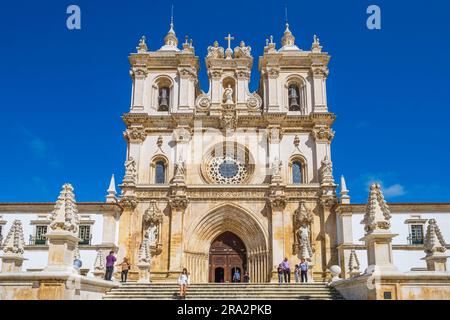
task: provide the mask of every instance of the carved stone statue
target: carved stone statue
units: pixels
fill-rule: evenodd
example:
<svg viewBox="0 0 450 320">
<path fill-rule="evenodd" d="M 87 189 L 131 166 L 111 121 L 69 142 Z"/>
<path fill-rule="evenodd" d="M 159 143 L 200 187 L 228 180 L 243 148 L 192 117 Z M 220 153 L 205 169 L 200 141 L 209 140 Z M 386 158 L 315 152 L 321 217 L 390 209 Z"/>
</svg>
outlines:
<svg viewBox="0 0 450 320">
<path fill-rule="evenodd" d="M 129 181 L 135 182 L 136 176 L 136 165 L 135 161 L 133 157 L 129 157 L 128 160 L 125 161 L 125 174 L 124 181 L 126 181 L 131 182 Z"/>
<path fill-rule="evenodd" d="M 279 176 L 281 171 L 282 165 L 282 161 L 277 158 L 275 158 L 273 164 L 272 163 L 272 168 L 271 172 L 272 176 Z"/>
<path fill-rule="evenodd" d="M 175 164 L 175 176 L 183 176 L 184 178 L 185 172 L 185 162 L 180 158 Z"/>
<path fill-rule="evenodd" d="M 224 92 L 224 96 L 225 104 L 234 104 L 233 97 L 233 90 L 229 84 L 228 86 Z"/>
<path fill-rule="evenodd" d="M 151 223 L 148 229 L 147 229 L 145 237 L 148 239 L 148 244 L 151 246 L 156 246 L 158 243 L 158 239 L 159 229 L 157 224 Z"/>
<path fill-rule="evenodd" d="M 234 50 L 235 56 L 236 58 L 245 57 L 251 57 L 251 47 L 246 45 L 244 41 L 241 41 L 239 47 L 236 47 Z"/>
<path fill-rule="evenodd" d="M 310 262 L 313 255 L 313 254 L 310 241 L 310 233 L 309 226 L 305 224 L 304 224 L 297 230 L 297 234 L 299 246 L 299 251 L 300 257 Z"/>
<path fill-rule="evenodd" d="M 214 41 L 214 42 L 213 46 L 209 46 L 207 50 L 208 50 L 207 58 L 223 58 L 224 56 L 224 49 L 223 47 L 219 47 L 218 41 Z"/>
</svg>

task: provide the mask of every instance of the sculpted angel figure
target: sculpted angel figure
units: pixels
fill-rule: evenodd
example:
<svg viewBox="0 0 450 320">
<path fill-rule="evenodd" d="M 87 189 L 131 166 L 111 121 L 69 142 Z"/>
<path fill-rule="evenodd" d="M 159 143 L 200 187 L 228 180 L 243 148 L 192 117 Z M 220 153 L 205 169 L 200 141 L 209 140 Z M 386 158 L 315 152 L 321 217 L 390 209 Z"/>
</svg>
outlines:
<svg viewBox="0 0 450 320">
<path fill-rule="evenodd" d="M 213 46 L 209 46 L 207 50 L 208 50 L 208 52 L 207 57 L 214 58 L 223 58 L 224 56 L 224 49 L 221 47 L 219 47 L 218 41 L 214 41 L 214 42 Z"/>
</svg>

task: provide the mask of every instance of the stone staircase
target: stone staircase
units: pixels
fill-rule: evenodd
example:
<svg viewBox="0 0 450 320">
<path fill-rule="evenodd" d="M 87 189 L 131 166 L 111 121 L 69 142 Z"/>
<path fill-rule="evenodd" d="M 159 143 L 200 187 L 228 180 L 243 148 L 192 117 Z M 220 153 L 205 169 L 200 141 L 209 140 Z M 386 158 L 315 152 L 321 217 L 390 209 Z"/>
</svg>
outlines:
<svg viewBox="0 0 450 320">
<path fill-rule="evenodd" d="M 267 283 L 263 284 L 223 283 L 191 284 L 188 288 L 186 300 L 288 300 L 343 300 L 342 296 L 333 288 L 322 282 L 317 283 L 297 284 L 293 283 L 289 284 Z M 169 300 L 178 299 L 179 286 L 175 283 L 163 283 L 141 284 L 129 282 L 111 290 L 104 295 L 104 299 L 111 300 Z"/>
</svg>

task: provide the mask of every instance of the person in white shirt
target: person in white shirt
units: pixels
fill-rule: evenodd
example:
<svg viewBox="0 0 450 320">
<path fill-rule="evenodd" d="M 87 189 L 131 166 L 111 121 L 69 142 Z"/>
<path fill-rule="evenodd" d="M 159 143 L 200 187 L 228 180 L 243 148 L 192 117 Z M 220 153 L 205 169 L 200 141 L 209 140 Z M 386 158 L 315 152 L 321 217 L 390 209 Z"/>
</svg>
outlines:
<svg viewBox="0 0 450 320">
<path fill-rule="evenodd" d="M 186 268 L 183 268 L 183 270 L 179 277 L 178 282 L 178 283 L 180 286 L 180 298 L 185 299 L 187 286 L 189 285 L 189 280 L 188 273 Z"/>
</svg>

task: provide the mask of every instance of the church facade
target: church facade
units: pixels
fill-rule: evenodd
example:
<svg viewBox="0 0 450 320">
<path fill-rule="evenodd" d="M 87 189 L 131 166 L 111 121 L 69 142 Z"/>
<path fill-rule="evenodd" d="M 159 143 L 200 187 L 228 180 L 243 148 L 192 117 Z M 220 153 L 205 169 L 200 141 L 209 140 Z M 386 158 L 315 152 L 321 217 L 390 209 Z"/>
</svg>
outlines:
<svg viewBox="0 0 450 320">
<path fill-rule="evenodd" d="M 199 60 L 190 41 L 185 40 L 180 51 L 172 25 L 163 45 L 158 51 L 149 51 L 143 38 L 136 53 L 129 55 L 133 85 L 131 110 L 122 116 L 126 126 L 127 158 L 121 203 L 124 208 L 120 222 L 119 243 L 134 264 L 138 262 L 139 248 L 143 241 L 149 241 L 152 257 L 152 279 L 176 278 L 184 266 L 188 269 L 194 282 L 230 281 L 233 270 L 248 271 L 253 282 L 267 282 L 275 277 L 275 267 L 286 257 L 293 266 L 302 256 L 313 264 L 314 278 L 325 278 L 329 266 L 338 263 L 338 252 L 334 245 L 336 224 L 332 209 L 337 201 L 330 157 L 330 146 L 334 133 L 331 127 L 336 116 L 328 110 L 326 94 L 329 55 L 324 53 L 316 36 L 310 52 L 301 50 L 295 45 L 295 39 L 287 24 L 279 50 L 271 37 L 258 64 L 261 76 L 258 92 L 249 92 L 250 71 L 254 62 L 250 47 L 242 41 L 232 50 L 230 34 L 226 49 L 216 42 L 208 48 L 206 59 L 209 87 L 207 92 L 201 91 L 198 84 Z"/>
<path fill-rule="evenodd" d="M 172 23 L 161 48 L 152 52 L 142 37 L 136 52 L 129 56 L 132 84 L 130 109 L 124 115 L 126 148 L 125 175 L 120 183 L 121 195 L 116 197 L 114 180 L 110 185 L 106 202 L 78 203 L 81 220 L 79 254 L 90 273 L 100 272 L 104 255 L 110 250 L 117 251 L 119 260 L 127 256 L 131 264 L 130 280 L 141 278 L 139 266 L 149 264 L 151 281 L 175 281 L 183 268 L 188 268 L 193 283 L 230 282 L 234 271 L 248 272 L 252 282 L 271 282 L 277 279 L 276 268 L 286 257 L 292 267 L 303 258 L 309 262 L 311 279 L 318 281 L 329 279 L 331 266 L 339 265 L 345 278 L 367 266 L 366 243 L 359 239 L 364 236 L 363 219 L 367 206 L 359 204 L 350 204 L 350 195 L 342 176 L 339 195 L 333 173 L 331 145 L 335 133 L 332 128 L 335 116 L 328 106 L 326 88 L 330 56 L 323 51 L 318 38 L 314 35 L 310 50 L 300 50 L 287 24 L 279 47 L 271 36 L 266 42 L 263 55 L 258 59 L 259 89 L 255 92 L 249 92 L 250 75 L 254 61 L 250 47 L 242 40 L 233 50 L 231 34 L 226 37 L 226 47 L 221 47 L 216 40 L 208 49 L 205 60 L 209 83 L 208 91 L 201 91 L 198 80 L 199 61 L 191 40 L 179 45 Z M 421 270 L 425 268 L 422 261 L 425 231 L 429 220 L 437 221 L 442 231 L 441 238 L 450 238 L 450 203 L 420 204 L 391 204 L 392 231 L 400 236 L 393 241 L 393 259 L 398 262 L 402 271 Z M 48 247 L 44 236 L 52 204 L 0 203 L 0 226 L 12 224 L 15 218 L 23 221 L 26 238 L 31 237 L 25 249 L 27 271 L 41 271 L 46 262 Z"/>
</svg>

